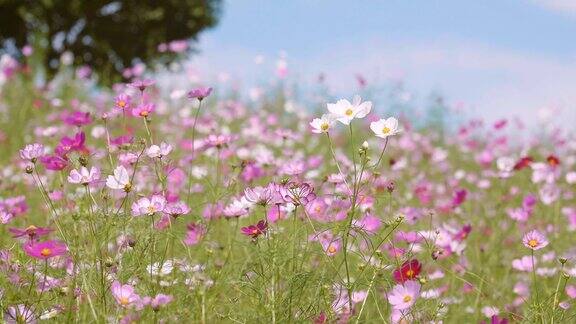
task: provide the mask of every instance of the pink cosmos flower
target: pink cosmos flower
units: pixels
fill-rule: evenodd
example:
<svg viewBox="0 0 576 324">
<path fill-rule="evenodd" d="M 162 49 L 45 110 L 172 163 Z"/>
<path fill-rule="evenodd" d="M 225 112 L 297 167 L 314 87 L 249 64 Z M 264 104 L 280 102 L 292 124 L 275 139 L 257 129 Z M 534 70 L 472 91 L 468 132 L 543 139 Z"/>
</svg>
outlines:
<svg viewBox="0 0 576 324">
<path fill-rule="evenodd" d="M 512 262 L 512 267 L 517 270 L 520 271 L 527 272 L 531 272 L 533 269 L 532 261 L 534 261 L 534 265 L 536 265 L 537 261 L 537 259 L 532 260 L 531 256 L 525 256 L 519 259 L 514 259 Z"/>
<path fill-rule="evenodd" d="M 187 225 L 187 233 L 184 242 L 186 245 L 190 245 L 190 246 L 198 244 L 204 236 L 206 232 L 206 228 L 202 225 L 194 223 L 191 223 Z"/>
<path fill-rule="evenodd" d="M 38 158 L 42 157 L 45 153 L 45 149 L 43 145 L 38 143 L 33 143 L 35 144 L 30 144 L 26 145 L 23 149 L 20 150 L 20 157 L 24 160 L 30 161 L 34 163 L 35 163 Z"/>
<path fill-rule="evenodd" d="M 413 306 L 419 296 L 420 292 L 420 284 L 416 281 L 411 280 L 401 284 L 395 285 L 392 290 L 388 295 L 388 300 L 389 302 L 395 310 L 403 310 L 408 309 Z"/>
<path fill-rule="evenodd" d="M 192 90 L 188 92 L 188 98 L 193 99 L 195 98 L 201 101 L 210 95 L 213 89 L 210 87 L 200 87 L 198 88 L 192 89 Z"/>
<path fill-rule="evenodd" d="M 33 243 L 26 243 L 23 247 L 26 254 L 34 258 L 45 260 L 53 257 L 60 256 L 66 254 L 67 250 L 67 246 L 62 242 L 54 240 L 41 242 Z"/>
<path fill-rule="evenodd" d="M 547 239 L 543 234 L 536 230 L 532 230 L 524 235 L 522 241 L 523 244 L 528 248 L 534 250 L 538 250 L 543 248 L 547 246 L 549 243 Z"/>
<path fill-rule="evenodd" d="M 132 115 L 136 117 L 146 117 L 152 112 L 155 110 L 155 104 L 153 103 L 144 103 L 135 107 L 132 111 Z"/>
<path fill-rule="evenodd" d="M 166 198 L 160 195 L 153 195 L 150 199 L 145 197 L 140 199 L 132 204 L 132 212 L 133 216 L 139 216 L 146 215 L 151 216 L 158 212 L 160 212 L 164 210 L 166 203 Z"/>
<path fill-rule="evenodd" d="M 163 212 L 175 218 L 188 214 L 190 212 L 190 208 L 184 202 L 180 201 L 176 202 L 166 204 L 165 208 L 164 208 Z"/>
<path fill-rule="evenodd" d="M 246 188 L 244 193 L 246 200 L 252 203 L 257 204 L 264 206 L 268 205 L 272 201 L 274 190 L 274 186 L 261 187 L 260 186 L 252 188 Z"/>
<path fill-rule="evenodd" d="M 20 305 L 8 307 L 4 315 L 4 321 L 8 324 L 33 324 L 37 323 L 37 318 L 35 314 L 32 309 L 21 303 Z"/>
<path fill-rule="evenodd" d="M 126 308 L 137 305 L 141 300 L 140 296 L 135 293 L 133 286 L 127 284 L 123 286 L 119 281 L 114 281 L 111 286 L 111 292 L 114 298 L 118 304 L 122 307 Z"/>
<path fill-rule="evenodd" d="M 158 294 L 150 301 L 150 305 L 154 311 L 158 311 L 161 307 L 166 305 L 172 301 L 173 299 L 172 295 Z"/>
<path fill-rule="evenodd" d="M 89 171 L 86 167 L 81 167 L 80 172 L 75 169 L 71 170 L 70 174 L 67 179 L 69 183 L 87 185 L 95 182 L 100 179 L 100 170 L 95 167 L 91 167 Z"/>
<path fill-rule="evenodd" d="M 314 200 L 316 196 L 314 192 L 314 188 L 310 184 L 306 183 L 289 182 L 284 186 L 280 187 L 279 191 L 282 197 L 286 202 L 290 202 L 296 205 L 306 205 L 310 202 Z"/>
<path fill-rule="evenodd" d="M 24 229 L 14 228 L 10 228 L 9 231 L 13 234 L 13 238 L 17 238 L 25 236 L 29 237 L 31 241 L 35 239 L 40 236 L 46 235 L 52 232 L 54 230 L 53 229 L 42 227 L 37 227 L 33 225 L 31 225 Z"/>
<path fill-rule="evenodd" d="M 131 103 L 131 98 L 129 95 L 125 94 L 121 94 L 114 98 L 114 106 L 119 109 L 123 110 L 130 109 Z"/>
<path fill-rule="evenodd" d="M 147 87 L 149 87 L 155 84 L 155 81 L 150 79 L 136 79 L 132 82 L 127 85 L 130 87 L 139 89 L 142 93 Z"/>
</svg>

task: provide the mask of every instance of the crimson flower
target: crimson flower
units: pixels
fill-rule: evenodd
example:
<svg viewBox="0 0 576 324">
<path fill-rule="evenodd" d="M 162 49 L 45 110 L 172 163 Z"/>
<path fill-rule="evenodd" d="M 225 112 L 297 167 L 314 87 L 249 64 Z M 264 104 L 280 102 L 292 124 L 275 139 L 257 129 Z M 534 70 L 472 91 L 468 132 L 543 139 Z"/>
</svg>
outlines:
<svg viewBox="0 0 576 324">
<path fill-rule="evenodd" d="M 422 264 L 416 259 L 412 259 L 407 261 L 402 264 L 400 268 L 396 269 L 393 273 L 394 280 L 399 283 L 403 283 L 409 280 L 414 280 L 420 273 L 422 268 Z"/>
<path fill-rule="evenodd" d="M 241 230 L 242 234 L 247 235 L 245 236 L 250 236 L 254 239 L 255 239 L 259 236 L 265 234 L 268 226 L 267 222 L 265 220 L 261 220 L 255 225 L 251 225 L 246 227 L 242 227 Z"/>
</svg>

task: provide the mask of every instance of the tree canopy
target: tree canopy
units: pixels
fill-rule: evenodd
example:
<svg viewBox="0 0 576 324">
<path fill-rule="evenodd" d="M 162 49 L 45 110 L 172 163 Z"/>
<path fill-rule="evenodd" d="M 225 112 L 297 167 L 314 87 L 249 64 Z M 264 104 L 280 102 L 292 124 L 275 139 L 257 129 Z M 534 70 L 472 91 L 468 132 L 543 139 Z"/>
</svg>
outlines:
<svg viewBox="0 0 576 324">
<path fill-rule="evenodd" d="M 78 66 L 87 65 L 100 75 L 103 82 L 111 81 L 120 76 L 122 71 L 138 62 L 147 64 L 156 63 L 166 64 L 175 61 L 181 52 L 191 50 L 180 40 L 194 40 L 201 31 L 216 24 L 222 0 L 89 0 L 0 0 L 0 45 L 6 51 L 19 54 L 22 47 L 30 43 L 40 55 L 44 66 L 49 74 L 55 71 L 62 53 L 69 52 L 73 54 L 73 65 Z"/>
</svg>

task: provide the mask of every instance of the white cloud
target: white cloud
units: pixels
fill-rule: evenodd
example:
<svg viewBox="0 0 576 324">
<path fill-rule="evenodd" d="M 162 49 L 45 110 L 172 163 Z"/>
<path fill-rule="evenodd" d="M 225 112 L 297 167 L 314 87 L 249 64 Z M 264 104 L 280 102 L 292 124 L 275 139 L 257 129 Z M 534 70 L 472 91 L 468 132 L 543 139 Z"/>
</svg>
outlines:
<svg viewBox="0 0 576 324">
<path fill-rule="evenodd" d="M 380 39 L 370 39 L 350 47 L 346 44 L 335 44 L 325 51 L 309 54 L 306 58 L 292 56 L 288 53 L 289 74 L 299 81 L 310 82 L 321 72 L 326 73 L 327 81 L 339 96 L 349 95 L 356 87 L 355 75 L 359 72 L 371 80 L 403 79 L 408 87 L 424 97 L 432 90 L 438 90 L 453 102 L 463 102 L 471 113 L 493 120 L 497 118 L 519 116 L 529 124 L 535 125 L 539 118 L 537 112 L 544 107 L 560 108 L 563 124 L 568 126 L 576 122 L 576 59 L 566 59 L 516 51 L 489 45 L 456 40 L 416 41 L 384 41 Z M 245 84 L 262 83 L 270 79 L 278 53 L 260 53 L 254 50 L 227 44 L 219 44 L 210 40 L 201 44 L 204 52 L 193 60 L 193 64 L 202 75 L 208 76 L 226 72 Z M 253 59 L 260 54 L 265 54 L 265 63 L 257 66 Z"/>
<path fill-rule="evenodd" d="M 572 0 L 532 0 L 530 1 L 547 10 L 563 14 L 571 15 L 572 16 L 576 16 L 576 1 Z"/>
</svg>

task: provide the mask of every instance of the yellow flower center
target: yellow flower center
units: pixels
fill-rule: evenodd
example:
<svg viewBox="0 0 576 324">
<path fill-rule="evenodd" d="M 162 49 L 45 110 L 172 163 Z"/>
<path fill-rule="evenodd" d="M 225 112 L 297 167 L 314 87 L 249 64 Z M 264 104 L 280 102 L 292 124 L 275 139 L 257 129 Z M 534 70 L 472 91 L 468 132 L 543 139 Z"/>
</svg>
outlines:
<svg viewBox="0 0 576 324">
<path fill-rule="evenodd" d="M 253 234 L 258 234 L 259 232 L 259 230 L 255 228 L 256 229 L 254 229 L 250 232 Z"/>
<path fill-rule="evenodd" d="M 156 210 L 154 206 L 149 206 L 148 205 L 147 210 L 149 214 L 153 214 L 157 211 Z"/>
<path fill-rule="evenodd" d="M 405 295 L 407 296 L 404 296 L 403 300 L 405 303 L 409 303 L 412 299 L 413 298 L 409 295 Z"/>
<path fill-rule="evenodd" d="M 335 253 L 337 249 L 336 248 L 335 246 L 331 245 L 330 245 L 328 249 L 327 249 L 329 253 Z"/>
<path fill-rule="evenodd" d="M 144 117 L 148 116 L 149 112 L 148 114 L 148 111 L 142 111 L 141 113 L 140 111 L 140 116 Z"/>
<path fill-rule="evenodd" d="M 327 131 L 329 128 L 329 124 L 327 123 L 323 123 L 321 126 L 321 130 L 323 131 Z"/>
<path fill-rule="evenodd" d="M 47 248 L 43 248 L 40 253 L 41 255 L 46 257 L 51 255 L 52 253 L 51 249 Z"/>
<path fill-rule="evenodd" d="M 122 100 L 121 99 L 118 103 L 118 106 L 121 108 L 125 108 L 126 106 L 126 102 Z"/>
<path fill-rule="evenodd" d="M 539 245 L 539 243 L 536 239 L 532 239 L 528 241 L 528 245 L 533 248 Z"/>
<path fill-rule="evenodd" d="M 27 227 L 26 230 L 28 232 L 34 231 L 38 228 L 36 226 L 32 225 L 31 225 Z"/>
<path fill-rule="evenodd" d="M 346 115 L 348 116 L 352 116 L 353 112 L 354 111 L 350 108 L 348 108 L 345 112 Z"/>
<path fill-rule="evenodd" d="M 387 134 L 390 133 L 391 129 L 390 128 L 385 126 L 382 130 L 383 134 Z"/>
<path fill-rule="evenodd" d="M 415 273 L 414 272 L 412 269 L 408 269 L 410 270 L 406 271 L 406 276 L 410 278 L 414 276 Z"/>
<path fill-rule="evenodd" d="M 129 299 L 126 297 L 121 297 L 120 300 L 119 299 L 121 305 L 124 306 L 128 305 L 129 303 Z"/>
</svg>

